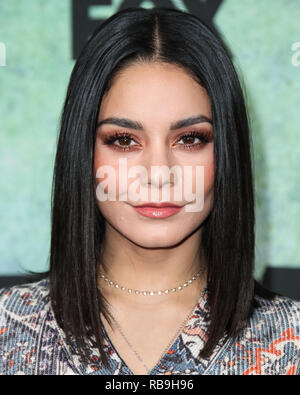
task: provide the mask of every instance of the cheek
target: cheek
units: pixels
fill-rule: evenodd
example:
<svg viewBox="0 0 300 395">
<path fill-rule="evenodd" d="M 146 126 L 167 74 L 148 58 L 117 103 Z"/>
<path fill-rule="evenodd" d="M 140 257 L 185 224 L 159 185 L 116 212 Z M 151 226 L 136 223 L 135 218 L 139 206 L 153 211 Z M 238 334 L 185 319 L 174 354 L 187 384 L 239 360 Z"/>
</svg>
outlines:
<svg viewBox="0 0 300 395">
<path fill-rule="evenodd" d="M 110 167 L 111 171 L 113 171 L 116 176 L 117 174 L 117 165 L 112 159 L 105 151 L 100 149 L 96 146 L 94 154 L 94 172 L 95 182 L 96 186 L 101 183 L 106 180 L 106 184 L 107 184 L 104 189 L 104 193 L 108 193 L 108 187 L 113 181 L 113 179 L 106 170 L 104 171 L 103 172 L 101 176 L 100 175 L 99 169 L 104 166 Z"/>
<path fill-rule="evenodd" d="M 213 143 L 208 145 L 210 146 L 206 147 L 208 148 L 205 152 L 201 160 L 201 164 L 205 167 L 204 171 L 205 177 L 205 185 L 208 186 L 213 182 L 214 176 L 214 145 Z"/>
<path fill-rule="evenodd" d="M 204 192 L 207 193 L 212 189 L 214 182 L 214 172 L 215 174 L 214 167 L 214 146 L 215 145 L 211 144 L 206 148 L 208 148 L 201 159 L 201 161 L 200 165 L 204 166 Z"/>
<path fill-rule="evenodd" d="M 119 156 L 116 160 L 113 155 L 104 149 L 95 149 L 94 160 L 94 172 L 95 182 L 96 186 L 101 183 L 105 181 L 105 185 L 104 192 L 107 193 L 111 192 L 115 190 L 116 192 L 116 197 L 117 199 L 128 191 L 123 188 L 124 183 L 121 183 L 121 190 L 119 187 L 119 180 L 122 174 L 120 174 L 119 161 Z M 97 172 L 101 166 L 109 167 L 110 174 L 105 169 L 100 177 Z"/>
<path fill-rule="evenodd" d="M 201 179 L 201 184 L 200 183 L 199 186 L 199 190 L 196 186 L 198 181 L 197 176 L 196 170 L 194 168 L 193 175 L 193 191 L 196 192 L 196 190 L 200 191 L 203 187 L 204 193 L 206 195 L 212 190 L 214 183 L 214 177 L 215 173 L 214 168 L 214 159 L 213 148 L 211 148 L 205 152 L 201 157 L 199 161 L 199 159 L 194 163 L 194 167 L 199 166 L 203 167 L 203 173 L 201 172 L 197 174 L 199 174 L 203 174 L 203 175 L 204 179 Z"/>
<path fill-rule="evenodd" d="M 214 182 L 214 164 L 213 162 L 205 165 L 204 172 L 204 188 L 205 192 L 207 192 L 212 189 Z"/>
<path fill-rule="evenodd" d="M 94 153 L 94 174 L 96 177 L 96 173 L 99 167 L 106 165 L 111 165 L 110 160 L 109 162 L 109 157 L 106 153 L 105 155 L 105 151 L 100 148 L 101 147 L 100 143 L 99 145 L 96 139 L 96 143 Z"/>
</svg>

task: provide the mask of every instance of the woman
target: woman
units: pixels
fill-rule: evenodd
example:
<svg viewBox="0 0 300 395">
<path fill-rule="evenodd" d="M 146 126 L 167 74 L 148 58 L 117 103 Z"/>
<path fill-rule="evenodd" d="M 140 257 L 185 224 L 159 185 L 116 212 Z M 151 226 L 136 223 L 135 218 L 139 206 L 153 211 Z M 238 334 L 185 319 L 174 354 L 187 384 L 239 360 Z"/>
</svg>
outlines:
<svg viewBox="0 0 300 395">
<path fill-rule="evenodd" d="M 164 8 L 151 9 L 131 8 L 117 13 L 104 22 L 88 40 L 73 69 L 63 110 L 54 171 L 50 268 L 42 280 L 1 290 L 1 374 L 114 374 L 279 375 L 300 374 L 300 303 L 264 290 L 253 278 L 254 256 L 254 205 L 249 128 L 242 90 L 228 50 L 218 34 L 195 16 L 176 10 Z M 157 178 L 157 165 L 166 170 Z M 167 186 L 171 197 L 163 198 L 163 192 Z M 183 195 L 175 197 L 175 189 Z"/>
</svg>

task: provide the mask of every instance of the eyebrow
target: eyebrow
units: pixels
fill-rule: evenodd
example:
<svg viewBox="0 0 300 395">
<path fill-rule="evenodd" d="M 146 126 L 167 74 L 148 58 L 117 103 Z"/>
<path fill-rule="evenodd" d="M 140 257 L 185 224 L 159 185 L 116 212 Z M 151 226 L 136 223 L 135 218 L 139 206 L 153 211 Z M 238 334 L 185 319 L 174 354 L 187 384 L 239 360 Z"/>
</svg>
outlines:
<svg viewBox="0 0 300 395">
<path fill-rule="evenodd" d="M 145 131 L 144 127 L 140 122 L 128 119 L 126 118 L 110 117 L 101 121 L 97 124 L 97 128 L 104 124 L 113 124 L 122 127 L 137 130 Z M 170 130 L 176 130 L 181 128 L 190 126 L 198 123 L 202 123 L 207 122 L 213 125 L 212 119 L 200 114 L 201 115 L 194 116 L 179 120 L 170 124 Z"/>
</svg>

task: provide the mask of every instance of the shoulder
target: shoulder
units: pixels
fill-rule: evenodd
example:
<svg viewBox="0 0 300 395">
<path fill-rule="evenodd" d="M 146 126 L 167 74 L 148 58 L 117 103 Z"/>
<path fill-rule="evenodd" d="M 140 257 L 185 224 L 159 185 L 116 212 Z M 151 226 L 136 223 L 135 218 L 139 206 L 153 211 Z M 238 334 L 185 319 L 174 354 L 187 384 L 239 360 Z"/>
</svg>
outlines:
<svg viewBox="0 0 300 395">
<path fill-rule="evenodd" d="M 300 374 L 300 302 L 292 299 L 288 297 L 276 294 L 273 298 L 267 298 L 259 295 L 255 295 L 253 312 L 249 324 L 242 333 L 235 345 L 237 355 L 249 358 L 249 365 L 242 374 L 281 375 L 295 375 Z"/>
<path fill-rule="evenodd" d="M 42 312 L 49 304 L 50 300 L 49 291 L 49 279 L 47 278 L 42 280 L 27 284 L 18 285 L 0 289 L 0 306 L 1 320 L 9 316 L 15 320 L 22 320 L 26 317 Z"/>
<path fill-rule="evenodd" d="M 222 351 L 218 356 L 216 362 L 212 364 L 209 374 L 234 375 L 300 375 L 300 302 L 278 294 L 273 295 L 263 291 L 254 295 L 252 314 L 250 318 L 244 327 L 237 335 L 230 338 Z"/>
<path fill-rule="evenodd" d="M 263 320 L 266 326 L 271 326 L 274 331 L 274 325 L 279 331 L 288 328 L 296 334 L 300 336 L 300 302 L 286 296 L 275 294 L 273 298 L 266 298 L 255 294 L 254 301 L 254 307 L 252 319 L 252 322 L 254 325 Z"/>
<path fill-rule="evenodd" d="M 41 336 L 44 321 L 50 306 L 49 283 L 48 278 L 33 283 L 4 288 L 0 290 L 0 374 L 28 374 L 32 373 L 31 369 L 34 364 L 35 355 Z"/>
</svg>

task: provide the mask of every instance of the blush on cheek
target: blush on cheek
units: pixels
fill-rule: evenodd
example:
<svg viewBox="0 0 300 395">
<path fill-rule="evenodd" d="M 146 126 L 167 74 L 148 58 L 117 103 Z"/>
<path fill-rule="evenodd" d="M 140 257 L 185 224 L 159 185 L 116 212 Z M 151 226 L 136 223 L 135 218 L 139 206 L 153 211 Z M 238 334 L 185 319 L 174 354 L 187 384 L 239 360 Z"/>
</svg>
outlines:
<svg viewBox="0 0 300 395">
<path fill-rule="evenodd" d="M 99 186 L 99 188 L 103 188 L 103 192 L 106 194 L 113 194 L 113 200 L 118 199 L 119 193 L 119 175 L 118 170 L 119 172 L 118 164 L 114 163 L 110 163 L 103 158 L 99 159 L 100 155 L 95 155 L 94 166 L 94 174 L 96 186 Z M 100 177 L 96 175 L 98 171 L 102 166 L 108 166 L 110 172 L 104 171 Z M 101 187 L 98 185 L 101 184 Z"/>
<path fill-rule="evenodd" d="M 210 165 L 205 166 L 204 173 L 204 190 L 207 191 L 211 189 L 213 185 L 214 181 L 214 165 L 212 164 L 208 164 Z"/>
</svg>

